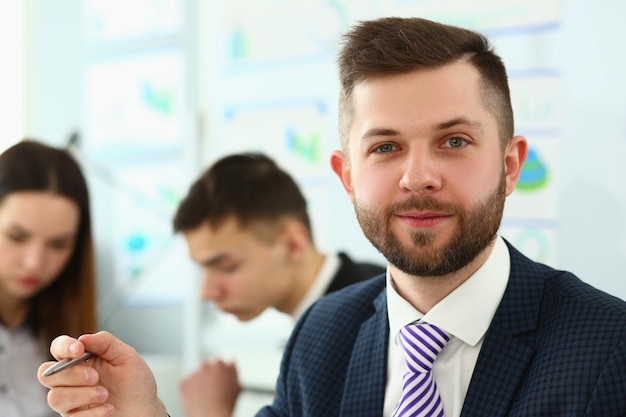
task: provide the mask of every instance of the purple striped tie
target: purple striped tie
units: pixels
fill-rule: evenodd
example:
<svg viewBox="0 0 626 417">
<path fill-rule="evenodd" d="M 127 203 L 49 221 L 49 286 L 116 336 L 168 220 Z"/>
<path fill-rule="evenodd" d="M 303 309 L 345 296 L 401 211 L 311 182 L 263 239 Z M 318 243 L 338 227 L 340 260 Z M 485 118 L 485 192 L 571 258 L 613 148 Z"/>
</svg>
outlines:
<svg viewBox="0 0 626 417">
<path fill-rule="evenodd" d="M 450 338 L 448 334 L 432 324 L 421 322 L 407 325 L 400 332 L 400 340 L 405 353 L 405 357 L 408 370 L 404 375 L 403 389 L 401 398 L 392 416 L 393 417 L 444 417 L 443 407 L 439 392 L 431 372 L 434 361 Z"/>
</svg>

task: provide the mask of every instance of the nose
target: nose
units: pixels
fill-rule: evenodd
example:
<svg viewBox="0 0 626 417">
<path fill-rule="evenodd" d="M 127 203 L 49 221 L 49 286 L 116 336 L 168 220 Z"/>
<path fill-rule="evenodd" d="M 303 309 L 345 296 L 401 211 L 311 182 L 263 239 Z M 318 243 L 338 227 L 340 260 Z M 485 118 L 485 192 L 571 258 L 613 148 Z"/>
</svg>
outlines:
<svg viewBox="0 0 626 417">
<path fill-rule="evenodd" d="M 200 289 L 200 295 L 202 300 L 207 301 L 217 301 L 221 300 L 224 296 L 224 291 L 219 281 L 218 277 L 208 271 L 204 271 L 203 274 Z"/>
<path fill-rule="evenodd" d="M 404 191 L 416 193 L 433 192 L 438 190 L 442 187 L 443 181 L 441 174 L 441 170 L 437 156 L 426 150 L 421 149 L 408 152 L 406 157 L 402 163 L 402 174 L 399 183 L 399 187 Z"/>
<path fill-rule="evenodd" d="M 27 247 L 23 255 L 23 264 L 27 271 L 31 273 L 35 273 L 39 272 L 44 268 L 46 255 L 45 250 L 41 245 L 32 244 Z"/>
</svg>

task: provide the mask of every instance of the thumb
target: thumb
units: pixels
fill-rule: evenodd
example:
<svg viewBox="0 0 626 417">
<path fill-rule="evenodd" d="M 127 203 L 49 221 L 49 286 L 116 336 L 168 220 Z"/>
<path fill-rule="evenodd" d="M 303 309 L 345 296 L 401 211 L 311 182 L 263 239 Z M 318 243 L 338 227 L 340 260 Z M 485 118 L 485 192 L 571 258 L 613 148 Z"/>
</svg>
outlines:
<svg viewBox="0 0 626 417">
<path fill-rule="evenodd" d="M 130 359 L 138 356 L 138 353 L 130 346 L 126 344 L 119 339 L 115 337 L 110 333 L 106 331 L 101 331 L 94 334 L 86 334 L 79 337 L 78 339 L 83 345 L 86 351 L 92 352 L 102 359 L 116 366 L 121 365 Z"/>
</svg>

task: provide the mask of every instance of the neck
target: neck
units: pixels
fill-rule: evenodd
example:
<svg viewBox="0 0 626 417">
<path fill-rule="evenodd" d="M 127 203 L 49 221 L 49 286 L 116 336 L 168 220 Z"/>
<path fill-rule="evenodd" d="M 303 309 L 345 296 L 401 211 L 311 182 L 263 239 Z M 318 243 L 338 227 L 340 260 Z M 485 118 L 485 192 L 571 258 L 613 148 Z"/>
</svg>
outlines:
<svg viewBox="0 0 626 417">
<path fill-rule="evenodd" d="M 495 240 L 486 248 L 471 262 L 462 268 L 447 275 L 429 277 L 409 275 L 399 270 L 390 264 L 389 268 L 396 291 L 416 309 L 421 313 L 425 314 L 444 298 L 470 278 L 484 263 L 488 258 L 492 251 L 495 244 Z"/>
<path fill-rule="evenodd" d="M 298 263 L 294 268 L 294 272 L 292 275 L 292 283 L 290 290 L 281 306 L 277 309 L 288 314 L 292 314 L 300 304 L 315 281 L 325 259 L 325 255 L 312 248 Z"/>
<path fill-rule="evenodd" d="M 16 328 L 24 323 L 30 309 L 30 302 L 27 300 L 17 299 L 13 297 L 9 297 L 5 294 L 0 294 L 0 320 L 7 328 L 12 329 Z"/>
</svg>

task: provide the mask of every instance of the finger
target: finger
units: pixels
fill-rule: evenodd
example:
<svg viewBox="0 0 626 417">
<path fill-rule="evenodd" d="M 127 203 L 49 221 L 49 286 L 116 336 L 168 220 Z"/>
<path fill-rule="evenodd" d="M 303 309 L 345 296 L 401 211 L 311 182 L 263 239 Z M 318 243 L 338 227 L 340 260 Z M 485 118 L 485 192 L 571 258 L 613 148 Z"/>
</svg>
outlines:
<svg viewBox="0 0 626 417">
<path fill-rule="evenodd" d="M 236 364 L 234 362 L 230 362 L 230 363 L 225 364 L 226 368 L 232 372 L 236 373 L 237 372 L 236 368 Z"/>
<path fill-rule="evenodd" d="M 184 391 L 186 391 L 188 387 L 192 384 L 192 375 L 186 375 L 180 379 L 178 384 L 179 386 L 179 390 Z"/>
<path fill-rule="evenodd" d="M 90 365 L 85 365 L 81 364 L 66 368 L 63 372 L 54 374 L 47 376 L 43 376 L 44 371 L 56 362 L 48 362 L 41 365 L 38 369 L 38 379 L 43 386 L 50 388 L 60 386 L 95 386 L 99 380 L 99 376 L 96 370 L 92 369 Z"/>
<path fill-rule="evenodd" d="M 108 417 L 112 416 L 114 412 L 114 407 L 110 404 L 106 403 L 104 404 L 94 404 L 81 408 L 82 409 L 71 410 L 69 417 Z"/>
<path fill-rule="evenodd" d="M 76 416 L 80 415 L 80 410 L 98 408 L 96 407 L 105 404 L 108 397 L 108 392 L 103 386 L 80 387 L 56 387 L 51 389 L 48 393 L 48 405 L 62 415 L 69 414 Z"/>
<path fill-rule="evenodd" d="M 115 407 L 108 403 L 102 404 L 91 404 L 91 405 L 75 409 L 68 411 L 68 413 L 61 413 L 61 417 L 110 417 L 114 415 Z"/>
<path fill-rule="evenodd" d="M 66 358 L 76 358 L 83 354 L 85 351 L 83 344 L 78 341 L 78 340 L 66 335 L 61 335 L 54 339 L 51 344 L 50 351 L 53 357 L 59 360 Z"/>
<path fill-rule="evenodd" d="M 37 372 L 37 376 L 40 383 L 46 387 L 49 388 L 51 387 L 50 383 L 51 381 L 50 380 L 43 377 L 43 372 L 49 368 L 49 367 L 54 365 L 57 362 L 47 362 L 40 365 Z"/>
</svg>

